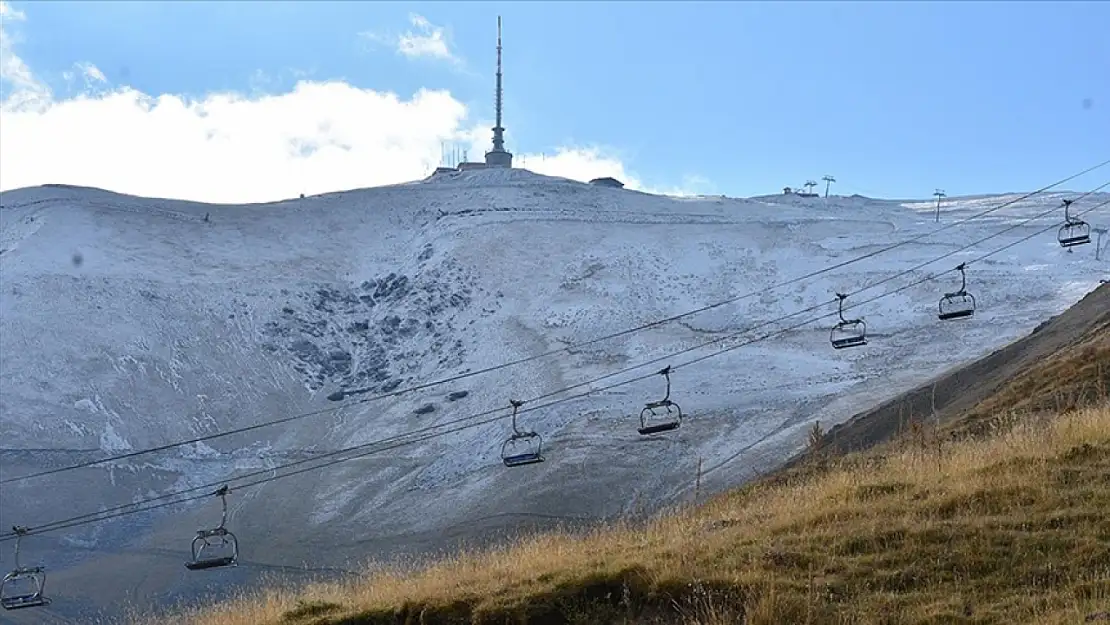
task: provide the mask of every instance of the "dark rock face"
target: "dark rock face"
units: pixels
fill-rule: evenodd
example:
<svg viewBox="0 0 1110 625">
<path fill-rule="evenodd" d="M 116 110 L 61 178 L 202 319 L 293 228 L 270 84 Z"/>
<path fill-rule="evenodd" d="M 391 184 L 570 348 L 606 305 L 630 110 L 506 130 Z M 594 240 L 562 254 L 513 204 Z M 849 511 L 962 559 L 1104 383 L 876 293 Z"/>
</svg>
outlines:
<svg viewBox="0 0 1110 625">
<path fill-rule="evenodd" d="M 429 267 L 429 262 L 436 254 L 430 243 L 416 257 L 421 268 L 413 275 L 393 271 L 355 285 L 319 284 L 299 293 L 283 289 L 282 294 L 290 299 L 262 328 L 262 348 L 276 357 L 288 357 L 308 388 L 318 390 L 327 387 L 342 390 L 360 389 L 370 393 L 389 393 L 416 375 L 423 365 L 447 368 L 461 365 L 465 357 L 464 343 L 455 336 L 454 318 L 469 308 L 475 297 L 472 282 L 456 262 L 447 259 L 441 266 Z M 466 397 L 467 391 L 452 394 L 451 402 Z"/>
</svg>

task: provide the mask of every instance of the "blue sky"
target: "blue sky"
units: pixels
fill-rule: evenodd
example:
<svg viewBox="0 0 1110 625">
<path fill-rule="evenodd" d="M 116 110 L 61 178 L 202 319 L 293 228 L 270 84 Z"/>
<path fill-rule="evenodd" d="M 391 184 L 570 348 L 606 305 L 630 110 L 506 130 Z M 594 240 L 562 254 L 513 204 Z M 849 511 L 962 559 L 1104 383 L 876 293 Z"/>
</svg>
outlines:
<svg viewBox="0 0 1110 625">
<path fill-rule="evenodd" d="M 927 197 L 939 186 L 951 195 L 1030 190 L 1110 157 L 1110 2 L 1025 2 L 675 2 L 358 3 L 354 2 L 16 2 L 7 3 L 23 19 L 5 21 L 4 30 L 16 34 L 12 51 L 50 90 L 55 104 L 91 86 L 98 94 L 125 86 L 147 95 L 173 94 L 199 100 L 214 92 L 236 91 L 251 96 L 288 93 L 298 80 L 340 80 L 360 89 L 395 92 L 404 101 L 421 88 L 445 90 L 468 110 L 462 122 L 478 151 L 488 144 L 492 106 L 495 23 L 498 13 L 505 19 L 506 120 L 510 151 L 534 156 L 528 168 L 540 169 L 535 155 L 576 148 L 579 161 L 565 166 L 592 175 L 589 159 L 603 161 L 596 171 L 635 177 L 642 187 L 744 195 L 771 193 L 829 173 L 840 181 L 832 190 L 890 197 Z M 74 80 L 75 63 L 92 64 L 105 80 Z M 406 32 L 424 43 L 406 55 L 398 50 Z M 1104 182 L 1094 175 L 1074 184 L 1078 190 Z"/>
</svg>

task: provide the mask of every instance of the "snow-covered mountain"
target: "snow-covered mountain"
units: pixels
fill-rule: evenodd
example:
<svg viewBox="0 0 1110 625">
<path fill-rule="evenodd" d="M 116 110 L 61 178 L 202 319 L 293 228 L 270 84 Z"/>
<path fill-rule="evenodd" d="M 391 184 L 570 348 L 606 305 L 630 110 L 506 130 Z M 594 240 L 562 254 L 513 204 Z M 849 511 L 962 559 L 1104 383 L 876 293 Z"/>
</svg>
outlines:
<svg viewBox="0 0 1110 625">
<path fill-rule="evenodd" d="M 523 170 L 489 170 L 436 175 L 421 182 L 235 207 L 141 198 L 92 189 L 52 186 L 0 193 L 0 459 L 4 476 L 16 475 L 336 406 L 326 396 L 340 389 L 394 390 L 538 354 L 761 289 L 935 229 L 932 200 L 888 201 L 858 197 L 669 198 L 545 177 Z M 498 457 L 509 418 L 456 433 L 232 494 L 230 524 L 244 544 L 241 570 L 198 577 L 180 566 L 195 528 L 219 521 L 216 502 L 175 507 L 27 539 L 25 557 L 51 567 L 56 610 L 72 612 L 128 596 L 165 598 L 274 566 L 353 567 L 352 559 L 431 549 L 530 519 L 586 519 L 636 512 L 689 497 L 700 460 L 702 492 L 742 482 L 797 449 L 814 418 L 830 425 L 1020 336 L 1075 302 L 1105 278 L 1110 260 L 1095 261 L 1094 245 L 1063 251 L 1050 231 L 969 267 L 968 286 L 980 304 L 975 318 L 942 324 L 934 314 L 939 296 L 960 286 L 955 272 L 851 311 L 868 322 L 870 345 L 838 352 L 829 346 L 829 318 L 674 372 L 672 397 L 688 416 L 680 430 L 646 440 L 635 432 L 642 403 L 662 396 L 663 379 L 650 379 L 520 416 L 523 427 L 544 435 L 546 463 L 507 470 Z M 570 386 L 795 312 L 923 263 L 1057 205 L 1076 193 L 1045 193 L 917 242 L 804 281 L 651 329 L 445 385 L 123 462 L 0 486 L 0 526 L 40 524 L 415 430 Z M 859 296 L 870 297 L 984 254 L 1062 219 L 1062 210 Z M 947 198 L 941 226 L 1018 196 Z M 753 337 L 836 309 L 829 308 L 754 331 Z M 1078 211 L 1110 197 L 1097 193 L 1074 206 Z M 714 351 L 718 345 L 675 358 L 673 364 Z M 653 372 L 659 363 L 599 384 Z M 1088 219 L 1107 221 L 1106 207 Z"/>
</svg>

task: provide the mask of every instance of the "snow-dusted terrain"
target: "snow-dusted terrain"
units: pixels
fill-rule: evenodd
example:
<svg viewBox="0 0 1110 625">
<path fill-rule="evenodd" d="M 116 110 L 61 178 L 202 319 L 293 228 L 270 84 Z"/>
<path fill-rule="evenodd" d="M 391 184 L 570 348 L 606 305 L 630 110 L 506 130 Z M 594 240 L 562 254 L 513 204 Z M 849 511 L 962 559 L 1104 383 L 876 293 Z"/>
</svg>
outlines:
<svg viewBox="0 0 1110 625">
<path fill-rule="evenodd" d="M 337 389 L 395 390 L 555 349 L 766 287 L 936 229 L 932 201 L 887 201 L 858 197 L 665 198 L 541 176 L 522 170 L 491 170 L 434 176 L 426 181 L 256 205 L 228 206 L 139 198 L 85 188 L 39 187 L 0 194 L 0 473 L 18 475 L 339 405 L 325 398 Z M 191 574 L 182 567 L 194 529 L 218 521 L 218 500 L 175 507 L 28 538 L 25 559 L 50 567 L 55 612 L 69 614 L 126 599 L 160 601 L 245 581 L 276 567 L 356 567 L 359 559 L 439 548 L 526 520 L 591 519 L 648 510 L 690 497 L 700 458 L 703 492 L 740 483 L 794 452 L 814 418 L 827 426 L 1017 338 L 1075 302 L 1105 278 L 1110 260 L 1095 261 L 1094 245 L 1063 251 L 1051 231 L 969 267 L 967 280 L 980 308 L 973 319 L 941 323 L 934 314 L 939 296 L 960 286 L 956 272 L 851 311 L 868 322 L 870 345 L 836 352 L 828 345 L 830 318 L 674 372 L 672 397 L 688 416 L 680 430 L 646 439 L 635 432 L 642 403 L 662 396 L 663 379 L 654 378 L 521 415 L 521 425 L 544 435 L 546 463 L 507 470 L 497 456 L 508 431 L 508 399 L 529 399 L 813 306 L 939 256 L 1054 206 L 1076 193 L 1045 193 L 924 240 L 804 281 L 645 331 L 458 382 L 124 462 L 0 486 L 0 527 L 41 524 L 383 438 L 505 406 L 500 421 L 231 494 L 230 526 L 243 543 L 240 569 Z M 1061 211 L 859 296 L 864 299 L 981 255 L 1062 219 Z M 940 226 L 963 219 L 1018 194 L 946 199 Z M 829 308 L 755 331 L 753 337 L 834 310 Z M 603 385 L 659 370 L 655 364 L 599 383 Z M 1109 197 L 1098 193 L 1074 205 L 1081 211 Z M 11 567 L 10 543 L 0 543 L 0 566 Z M 1096 226 L 1110 220 L 1110 207 L 1088 216 Z M 712 347 L 674 358 L 672 365 L 714 351 Z"/>
</svg>

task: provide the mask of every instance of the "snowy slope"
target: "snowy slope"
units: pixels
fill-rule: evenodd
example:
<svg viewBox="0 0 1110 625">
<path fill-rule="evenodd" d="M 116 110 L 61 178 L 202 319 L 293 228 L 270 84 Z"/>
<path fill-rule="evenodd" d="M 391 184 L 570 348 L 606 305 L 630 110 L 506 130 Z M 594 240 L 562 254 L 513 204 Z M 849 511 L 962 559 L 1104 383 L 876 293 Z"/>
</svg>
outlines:
<svg viewBox="0 0 1110 625">
<path fill-rule="evenodd" d="M 85 188 L 39 187 L 0 194 L 0 461 L 7 476 L 336 406 L 325 397 L 339 388 L 395 389 L 544 352 L 759 289 L 935 229 L 932 201 L 784 197 L 673 199 L 587 185 L 519 170 L 443 174 L 420 182 L 256 205 L 228 206 L 139 198 Z M 832 424 L 951 367 L 986 354 L 1074 303 L 1106 277 L 1108 260 L 1095 261 L 1093 244 L 1067 253 L 1050 232 L 972 266 L 967 277 L 981 309 L 973 320 L 942 324 L 934 317 L 937 298 L 959 286 L 956 273 L 857 309 L 872 331 L 870 346 L 837 352 L 828 345 L 829 319 L 675 372 L 673 397 L 690 417 L 679 431 L 647 441 L 636 434 L 638 408 L 662 394 L 662 379 L 651 379 L 521 416 L 522 424 L 545 435 L 547 463 L 509 471 L 498 462 L 508 419 L 232 495 L 232 525 L 243 540 L 245 564 L 348 566 L 347 559 L 435 547 L 526 515 L 587 519 L 648 509 L 689 495 L 700 457 L 708 490 L 740 482 L 794 451 L 813 419 Z M 1047 193 L 938 235 L 827 274 L 640 333 L 431 389 L 127 462 L 7 485 L 0 490 L 0 527 L 46 522 L 389 436 L 548 393 L 811 306 L 929 260 L 1060 203 L 1075 193 Z M 194 527 L 217 520 L 215 504 L 185 506 L 38 537 L 30 556 L 58 569 L 74 564 L 57 610 L 109 601 L 131 583 L 125 574 L 90 599 L 79 587 L 96 575 L 95 558 L 127 553 L 166 573 L 149 593 L 197 591 L 180 564 Z M 860 296 L 872 296 L 985 253 L 1061 219 L 1057 213 Z M 1012 196 L 947 199 L 941 224 L 970 216 Z M 1075 206 L 1080 210 L 1110 197 L 1100 193 Z M 757 330 L 758 335 L 834 309 Z M 600 384 L 652 372 L 656 364 Z M 714 349 L 675 358 L 673 365 Z M 1089 219 L 1106 222 L 1110 209 Z"/>
</svg>

